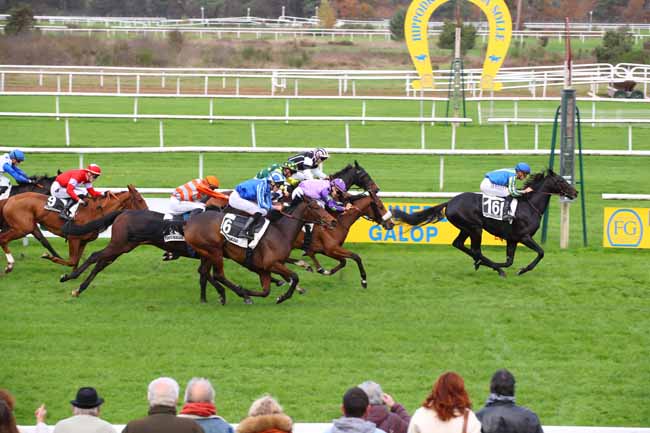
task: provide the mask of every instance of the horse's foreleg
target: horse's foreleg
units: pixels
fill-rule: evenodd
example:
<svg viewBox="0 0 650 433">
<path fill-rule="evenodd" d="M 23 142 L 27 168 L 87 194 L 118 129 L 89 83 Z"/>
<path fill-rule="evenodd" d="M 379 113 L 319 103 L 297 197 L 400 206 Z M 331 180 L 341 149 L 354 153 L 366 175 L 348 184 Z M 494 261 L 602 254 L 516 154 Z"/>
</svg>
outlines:
<svg viewBox="0 0 650 433">
<path fill-rule="evenodd" d="M 42 246 L 48 250 L 50 254 L 54 257 L 60 258 L 60 256 L 53 248 L 47 239 L 42 233 L 40 229 L 36 224 L 34 231 L 33 229 L 32 234 L 39 242 L 40 242 Z"/>
<path fill-rule="evenodd" d="M 471 257 L 475 260 L 475 269 L 477 269 L 480 265 L 478 258 L 474 253 L 474 252 L 465 246 L 465 240 L 471 235 L 463 230 L 461 230 L 457 237 L 456 237 L 452 243 L 453 246 Z"/>
<path fill-rule="evenodd" d="M 13 269 L 15 261 L 11 252 L 8 245 L 12 241 L 23 237 L 28 233 L 21 232 L 11 228 L 5 231 L 0 232 L 0 244 L 6 256 L 7 261 L 7 265 L 5 269 L 5 274 L 10 273 Z"/>
<path fill-rule="evenodd" d="M 482 232 L 479 228 L 478 233 L 473 233 L 470 235 L 471 243 L 471 254 L 475 259 L 475 270 L 482 264 L 489 267 L 497 272 L 498 272 L 499 276 L 504 277 L 506 276 L 505 272 L 495 263 L 482 254 L 481 248 Z M 457 241 L 454 241 L 454 246 L 456 246 L 455 243 Z"/>
<path fill-rule="evenodd" d="M 528 237 L 519 241 L 529 248 L 537 252 L 537 257 L 529 264 L 525 267 L 520 269 L 517 274 L 520 275 L 532 270 L 542 259 L 544 256 L 544 251 L 539 244 L 536 243 L 532 237 Z"/>
<path fill-rule="evenodd" d="M 312 267 L 303 260 L 301 259 L 296 259 L 289 257 L 286 261 L 286 263 L 292 264 L 300 267 L 304 269 L 309 272 L 313 272 L 313 271 Z"/>
<path fill-rule="evenodd" d="M 271 268 L 272 272 L 282 275 L 284 279 L 289 279 L 290 283 L 289 289 L 286 292 L 276 299 L 276 303 L 279 304 L 292 297 L 296 287 L 298 285 L 299 279 L 297 274 L 289 270 L 284 264 L 280 262 L 275 262 Z"/>
<path fill-rule="evenodd" d="M 502 267 L 509 267 L 513 264 L 514 260 L 515 252 L 517 247 L 517 243 L 518 242 L 509 240 L 507 241 L 506 252 L 506 262 L 500 263 L 495 263 L 497 266 Z"/>
<path fill-rule="evenodd" d="M 79 262 L 84 249 L 87 242 L 76 239 L 68 239 L 69 253 L 69 257 L 67 260 L 60 257 L 55 257 L 48 255 L 41 256 L 46 259 L 58 264 L 71 267 L 76 268 Z"/>
<path fill-rule="evenodd" d="M 81 267 L 73 269 L 73 275 L 76 271 L 79 275 L 85 271 L 92 263 L 96 263 L 90 274 L 78 288 L 72 292 L 72 296 L 78 297 L 82 292 L 86 290 L 89 285 L 100 272 L 115 261 L 119 256 L 132 250 L 138 246 L 138 244 L 128 244 L 121 247 L 111 247 L 111 245 L 97 253 L 92 254 L 91 256 Z"/>
</svg>

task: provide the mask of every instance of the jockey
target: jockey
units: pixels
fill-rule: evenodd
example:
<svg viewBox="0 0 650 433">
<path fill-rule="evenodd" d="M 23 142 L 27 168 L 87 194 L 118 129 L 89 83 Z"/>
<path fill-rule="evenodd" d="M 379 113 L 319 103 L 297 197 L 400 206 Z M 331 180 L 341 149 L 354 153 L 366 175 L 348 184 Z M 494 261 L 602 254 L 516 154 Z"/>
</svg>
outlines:
<svg viewBox="0 0 650 433">
<path fill-rule="evenodd" d="M 492 171 L 487 173 L 480 185 L 481 192 L 489 196 L 506 197 L 505 210 L 503 220 L 507 222 L 512 222 L 515 216 L 511 214 L 510 206 L 513 197 L 519 197 L 525 194 L 533 191 L 531 187 L 527 187 L 523 190 L 518 190 L 516 186 L 516 180 L 523 180 L 531 171 L 530 166 L 526 163 L 520 162 L 513 169 L 507 168 Z"/>
<path fill-rule="evenodd" d="M 67 201 L 64 208 L 60 213 L 60 217 L 66 220 L 70 220 L 69 210 L 76 202 L 83 206 L 87 205 L 84 199 L 86 193 L 93 197 L 98 197 L 102 195 L 93 188 L 93 182 L 101 175 L 102 171 L 98 165 L 94 164 L 90 164 L 84 169 L 70 170 L 58 175 L 52 185 L 50 191 L 51 195 L 62 200 Z"/>
<path fill-rule="evenodd" d="M 19 183 L 35 183 L 17 166 L 24 161 L 25 157 L 24 153 L 17 149 L 0 156 L 0 200 L 8 198 L 11 190 L 11 183 L 9 178 L 3 175 L 6 173 L 11 176 Z"/>
<path fill-rule="evenodd" d="M 336 178 L 331 181 L 327 180 L 318 180 L 318 179 L 302 181 L 299 185 L 293 192 L 292 197 L 300 197 L 304 195 L 312 199 L 318 200 L 326 209 L 334 211 L 341 212 L 351 208 L 352 204 L 348 202 L 345 206 L 338 204 L 344 200 L 347 187 L 342 179 Z"/>
<path fill-rule="evenodd" d="M 219 180 L 214 176 L 210 175 L 202 179 L 194 179 L 176 188 L 170 198 L 169 212 L 174 215 L 180 215 L 195 209 L 205 209 L 205 203 L 210 197 L 222 199 L 227 199 L 227 196 L 213 190 L 219 188 Z"/>
<path fill-rule="evenodd" d="M 254 235 L 253 231 L 258 222 L 262 220 L 268 213 L 271 209 L 282 210 L 282 205 L 277 203 L 272 203 L 272 193 L 279 191 L 280 187 L 285 183 L 286 179 L 281 173 L 274 171 L 265 179 L 251 179 L 237 185 L 230 195 L 229 200 L 230 207 L 241 210 L 251 215 L 243 228 L 246 237 L 252 240 Z"/>
<path fill-rule="evenodd" d="M 327 150 L 323 148 L 317 148 L 313 150 L 301 153 L 288 158 L 288 161 L 296 164 L 298 172 L 292 176 L 295 179 L 302 181 L 316 178 L 317 179 L 325 179 L 329 177 L 322 171 L 322 163 L 329 158 L 329 154 Z"/>
<path fill-rule="evenodd" d="M 298 172 L 298 165 L 294 162 L 286 161 L 280 164 L 276 163 L 268 167 L 259 171 L 256 176 L 257 179 L 264 179 L 268 177 L 272 172 L 276 171 L 282 173 L 286 179 L 286 183 L 290 185 L 295 187 L 300 181 L 292 177 Z"/>
</svg>

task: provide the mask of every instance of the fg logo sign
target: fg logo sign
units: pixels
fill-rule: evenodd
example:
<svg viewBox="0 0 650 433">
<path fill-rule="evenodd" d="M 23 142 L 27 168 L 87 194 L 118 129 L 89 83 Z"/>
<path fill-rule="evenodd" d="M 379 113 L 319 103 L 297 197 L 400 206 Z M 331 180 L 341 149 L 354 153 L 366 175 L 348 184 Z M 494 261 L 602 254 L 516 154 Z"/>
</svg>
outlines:
<svg viewBox="0 0 650 433">
<path fill-rule="evenodd" d="M 605 208 L 604 229 L 604 237 L 603 242 L 605 247 L 640 248 L 650 248 L 650 238 L 644 240 L 644 236 L 648 231 L 649 226 L 648 216 L 650 209 L 610 208 Z"/>
</svg>

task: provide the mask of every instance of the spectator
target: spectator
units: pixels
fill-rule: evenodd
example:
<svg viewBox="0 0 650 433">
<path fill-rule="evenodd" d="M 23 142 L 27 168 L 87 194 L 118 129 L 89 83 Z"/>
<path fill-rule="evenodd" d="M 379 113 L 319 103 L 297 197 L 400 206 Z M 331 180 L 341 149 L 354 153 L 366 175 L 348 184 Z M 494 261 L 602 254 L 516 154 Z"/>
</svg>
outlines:
<svg viewBox="0 0 650 433">
<path fill-rule="evenodd" d="M 15 398 L 6 390 L 0 388 L 0 433 L 18 433 L 15 418 L 13 411 L 15 403 Z"/>
<path fill-rule="evenodd" d="M 100 418 L 100 409 L 105 399 L 99 397 L 97 391 L 91 387 L 81 387 L 78 391 L 75 399 L 70 401 L 73 415 L 72 417 L 59 421 L 54 428 L 53 433 L 115 433 L 115 430 L 111 424 L 101 419 Z"/>
<path fill-rule="evenodd" d="M 380 429 L 388 433 L 406 433 L 411 417 L 402 405 L 395 402 L 391 395 L 384 393 L 380 385 L 372 381 L 366 381 L 358 386 L 365 391 L 369 398 L 370 408 L 366 417 L 367 420 L 374 423 Z"/>
<path fill-rule="evenodd" d="M 535 413 L 524 407 L 515 405 L 515 378 L 507 369 L 502 369 L 495 372 L 491 379 L 490 388 L 490 394 L 487 400 L 484 408 L 477 413 L 477 417 L 482 422 L 482 433 L 544 433 L 538 417 Z"/>
<path fill-rule="evenodd" d="M 480 433 L 481 425 L 476 416 L 471 410 L 471 402 L 464 386 L 464 382 L 461 376 L 453 372 L 446 372 L 440 376 L 434 384 L 432 390 L 420 407 L 414 412 L 407 433 Z"/>
<path fill-rule="evenodd" d="M 248 412 L 248 416 L 239 423 L 236 430 L 237 433 L 291 433 L 293 425 L 292 419 L 284 413 L 283 409 L 275 399 L 268 395 L 266 395 L 253 402 Z"/>
<path fill-rule="evenodd" d="M 208 379 L 202 378 L 192 378 L 188 383 L 185 393 L 185 403 L 181 411 L 179 416 L 189 418 L 195 421 L 202 429 L 206 433 L 234 433 L 233 428 L 224 419 L 217 415 L 217 410 L 214 403 L 215 395 L 215 391 Z"/>
<path fill-rule="evenodd" d="M 352 387 L 344 394 L 341 408 L 343 415 L 341 418 L 334 420 L 331 428 L 325 433 L 383 433 L 383 431 L 377 428 L 375 424 L 364 419 L 367 414 L 370 407 L 368 396 L 360 387 Z"/>
<path fill-rule="evenodd" d="M 179 387 L 177 383 L 174 379 L 166 377 L 162 377 L 150 382 L 148 389 L 148 395 L 149 407 L 148 416 L 140 419 L 129 422 L 125 427 L 122 433 L 203 433 L 200 426 L 192 420 L 176 416 L 176 406 L 178 401 Z"/>
</svg>

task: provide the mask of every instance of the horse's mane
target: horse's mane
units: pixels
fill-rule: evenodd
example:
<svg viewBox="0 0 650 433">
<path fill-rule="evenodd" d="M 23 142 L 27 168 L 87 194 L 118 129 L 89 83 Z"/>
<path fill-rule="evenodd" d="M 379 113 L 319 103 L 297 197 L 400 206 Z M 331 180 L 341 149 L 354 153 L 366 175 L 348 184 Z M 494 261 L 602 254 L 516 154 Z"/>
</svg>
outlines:
<svg viewBox="0 0 650 433">
<path fill-rule="evenodd" d="M 352 164 L 347 164 L 344 168 L 330 175 L 330 178 L 333 179 L 339 177 L 342 173 L 351 169 L 353 169 L 353 168 Z"/>
<path fill-rule="evenodd" d="M 532 174 L 529 177 L 524 183 L 524 187 L 531 187 L 536 184 L 540 183 L 542 181 L 547 177 L 555 176 L 556 175 L 553 171 L 553 170 L 549 168 L 538 173 Z"/>
</svg>

